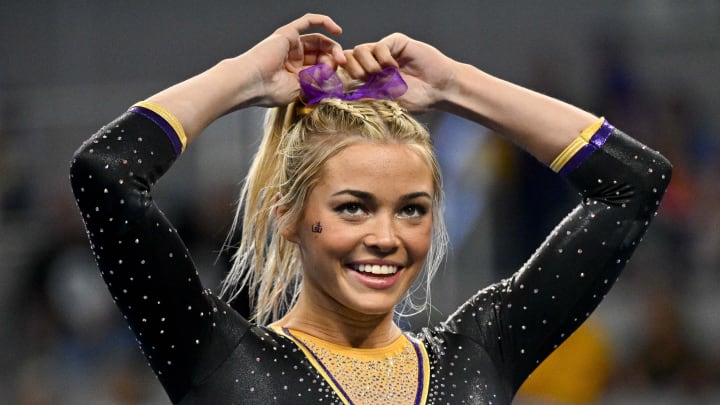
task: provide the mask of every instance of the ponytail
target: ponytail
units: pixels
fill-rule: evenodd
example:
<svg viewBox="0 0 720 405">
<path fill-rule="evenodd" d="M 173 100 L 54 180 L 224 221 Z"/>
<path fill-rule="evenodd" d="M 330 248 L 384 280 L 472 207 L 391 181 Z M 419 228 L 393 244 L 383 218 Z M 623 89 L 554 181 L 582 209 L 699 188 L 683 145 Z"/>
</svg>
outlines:
<svg viewBox="0 0 720 405">
<path fill-rule="evenodd" d="M 296 301 L 302 287 L 302 265 L 298 246 L 282 237 L 281 231 L 296 224 L 302 216 L 306 199 L 316 181 L 323 164 L 330 158 L 352 144 L 362 141 L 382 143 L 395 142 L 407 144 L 427 161 L 433 175 L 434 192 L 433 215 L 433 238 L 424 270 L 427 288 L 446 250 L 447 235 L 442 217 L 442 187 L 439 167 L 426 129 L 393 101 L 375 100 L 346 101 L 331 98 L 320 101 L 306 112 L 307 107 L 299 108 L 296 103 L 270 110 L 266 116 L 265 133 L 243 185 L 230 236 L 241 226 L 241 236 L 230 272 L 222 283 L 221 296 L 229 301 L 235 299 L 242 289 L 247 289 L 254 305 L 251 320 L 264 324 L 280 318 Z M 416 313 L 428 306 L 429 294 L 422 305 L 412 303 L 415 288 L 408 292 L 404 306 L 414 309 Z"/>
</svg>

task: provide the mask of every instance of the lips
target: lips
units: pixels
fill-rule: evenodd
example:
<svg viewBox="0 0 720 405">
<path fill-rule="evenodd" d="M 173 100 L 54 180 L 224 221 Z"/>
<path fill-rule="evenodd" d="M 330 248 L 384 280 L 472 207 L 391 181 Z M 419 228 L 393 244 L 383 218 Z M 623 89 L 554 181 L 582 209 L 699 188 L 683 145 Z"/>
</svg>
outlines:
<svg viewBox="0 0 720 405">
<path fill-rule="evenodd" d="M 385 289 L 391 287 L 399 279 L 404 267 L 396 264 L 384 263 L 366 263 L 364 264 L 353 264 L 348 266 L 349 269 L 354 270 L 352 272 L 357 280 L 367 287 L 373 289 Z"/>
<path fill-rule="evenodd" d="M 399 267 L 395 265 L 377 264 L 361 264 L 359 265 L 352 266 L 354 270 L 363 273 L 369 273 L 375 275 L 392 275 L 398 272 Z"/>
</svg>

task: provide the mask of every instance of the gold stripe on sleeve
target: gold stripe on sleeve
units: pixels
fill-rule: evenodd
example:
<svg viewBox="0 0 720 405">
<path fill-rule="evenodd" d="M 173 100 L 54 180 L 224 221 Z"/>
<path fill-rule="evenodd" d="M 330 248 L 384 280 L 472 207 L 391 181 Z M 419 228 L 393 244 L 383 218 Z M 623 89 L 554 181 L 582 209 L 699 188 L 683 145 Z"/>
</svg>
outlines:
<svg viewBox="0 0 720 405">
<path fill-rule="evenodd" d="M 600 119 L 587 127 L 555 158 L 549 166 L 554 172 L 559 172 L 566 163 L 581 149 L 589 143 L 592 137 L 600 128 L 604 122 L 604 118 L 600 118 Z"/>
<path fill-rule="evenodd" d="M 151 102 L 147 101 L 142 101 L 135 104 L 135 106 L 146 108 L 154 112 L 160 116 L 172 127 L 176 134 L 182 146 L 182 150 L 184 151 L 187 145 L 187 138 L 183 128 L 179 120 L 170 112 L 163 107 Z"/>
</svg>

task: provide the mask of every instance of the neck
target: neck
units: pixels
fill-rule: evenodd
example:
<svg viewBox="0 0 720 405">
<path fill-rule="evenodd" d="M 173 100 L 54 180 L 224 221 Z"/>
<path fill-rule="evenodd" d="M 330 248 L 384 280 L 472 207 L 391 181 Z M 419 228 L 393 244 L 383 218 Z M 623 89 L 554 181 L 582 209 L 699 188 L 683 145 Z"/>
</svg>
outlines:
<svg viewBox="0 0 720 405">
<path fill-rule="evenodd" d="M 351 311 L 346 308 L 324 308 L 304 298 L 301 294 L 295 306 L 282 318 L 271 325 L 274 326 L 298 330 L 326 341 L 343 346 L 357 348 L 377 348 L 387 346 L 396 340 L 403 333 L 394 322 L 391 313 L 375 315 L 361 314 Z"/>
</svg>

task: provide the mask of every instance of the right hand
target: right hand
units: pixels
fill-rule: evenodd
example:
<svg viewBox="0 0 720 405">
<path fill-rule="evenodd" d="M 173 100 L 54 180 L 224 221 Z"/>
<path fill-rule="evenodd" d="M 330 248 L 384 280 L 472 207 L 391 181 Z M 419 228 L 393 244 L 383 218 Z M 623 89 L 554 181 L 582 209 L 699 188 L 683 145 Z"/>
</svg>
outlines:
<svg viewBox="0 0 720 405">
<path fill-rule="evenodd" d="M 304 68 L 320 63 L 328 64 L 334 68 L 339 64 L 347 62 L 340 45 L 325 35 L 316 33 L 303 35 L 302 33 L 314 26 L 321 26 L 331 34 L 340 34 L 343 29 L 327 16 L 316 14 L 307 14 L 278 29 L 272 34 L 242 55 L 254 67 L 255 71 L 258 100 L 256 104 L 262 106 L 274 106 L 285 105 L 300 97 L 300 89 L 298 79 L 298 72 Z"/>
<path fill-rule="evenodd" d="M 430 45 L 413 39 L 401 33 L 394 33 L 377 42 L 359 45 L 352 50 L 344 51 L 348 62 L 343 66 L 353 78 L 365 79 L 368 74 L 379 72 L 383 67 L 392 66 L 398 68 L 402 76 L 408 85 L 408 91 L 397 101 L 411 112 L 421 112 L 433 107 L 445 100 L 452 89 L 458 63 Z"/>
</svg>

